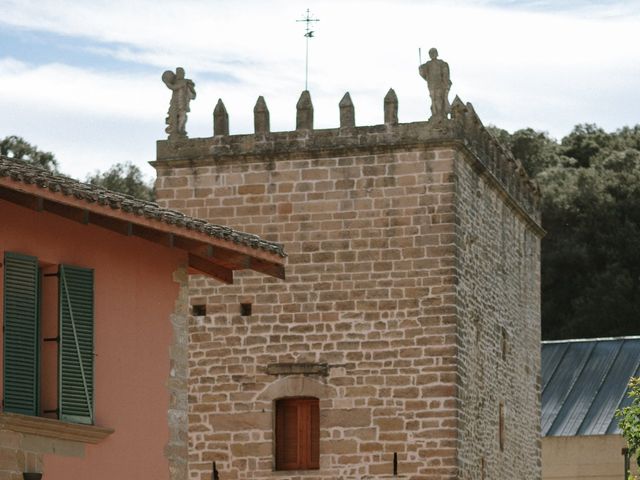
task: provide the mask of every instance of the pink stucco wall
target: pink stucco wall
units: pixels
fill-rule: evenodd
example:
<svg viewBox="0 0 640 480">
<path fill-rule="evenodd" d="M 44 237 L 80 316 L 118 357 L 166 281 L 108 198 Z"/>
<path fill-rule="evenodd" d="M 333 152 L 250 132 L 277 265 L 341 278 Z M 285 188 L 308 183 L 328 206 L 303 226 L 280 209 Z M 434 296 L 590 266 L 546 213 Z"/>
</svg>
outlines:
<svg viewBox="0 0 640 480">
<path fill-rule="evenodd" d="M 127 237 L 90 225 L 84 225 L 44 212 L 35 212 L 0 200 L 0 253 L 7 251 L 35 255 L 43 265 L 66 263 L 95 269 L 95 393 L 96 425 L 114 428 L 116 432 L 98 445 L 87 445 L 84 458 L 46 455 L 44 459 L 44 476 L 45 480 L 139 478 L 168 479 L 168 466 L 163 451 L 168 439 L 167 413 L 169 398 L 165 384 L 169 374 L 169 349 L 172 333 L 169 317 L 174 309 L 179 286 L 172 281 L 172 273 L 187 260 L 183 252 L 163 247 L 135 237 Z M 43 408 L 55 407 L 55 388 L 43 378 Z M 43 352 L 43 377 L 55 374 L 55 352 Z M 43 334 L 55 333 L 55 312 L 43 312 L 45 327 L 54 329 Z M 55 301 L 45 295 L 43 310 L 55 309 Z M 51 279 L 51 289 L 57 291 L 57 280 Z M 2 275 L 0 275 L 0 297 L 2 293 Z"/>
</svg>

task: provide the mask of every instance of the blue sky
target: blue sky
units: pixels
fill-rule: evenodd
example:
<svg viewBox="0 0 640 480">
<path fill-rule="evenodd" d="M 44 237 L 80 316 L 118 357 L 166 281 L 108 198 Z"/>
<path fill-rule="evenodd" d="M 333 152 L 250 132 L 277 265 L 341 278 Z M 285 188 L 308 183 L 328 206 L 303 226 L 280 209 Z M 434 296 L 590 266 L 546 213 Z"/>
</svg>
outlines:
<svg viewBox="0 0 640 480">
<path fill-rule="evenodd" d="M 151 178 L 154 172 L 146 163 L 155 157 L 155 141 L 164 138 L 164 120 L 171 93 L 159 80 L 163 71 L 181 65 L 195 82 L 198 97 L 192 104 L 187 130 L 192 138 L 212 135 L 211 112 L 221 96 L 230 115 L 231 133 L 250 133 L 253 127 L 252 112 L 257 96 L 264 95 L 270 110 L 273 131 L 295 128 L 295 104 L 304 85 L 304 27 L 295 21 L 309 8 L 319 20 L 310 49 L 310 86 L 317 128 L 330 128 L 338 125 L 338 103 L 345 91 L 349 91 L 355 104 L 357 125 L 382 123 L 382 98 L 392 86 L 400 99 L 400 122 L 422 121 L 428 117 L 428 95 L 425 83 L 417 74 L 419 47 L 424 61 L 428 49 L 434 45 L 450 65 L 453 84 L 451 94 L 473 103 L 483 122 L 512 130 L 530 126 L 560 138 L 578 123 L 596 123 L 608 130 L 640 123 L 640 1 L 552 0 L 467 0 L 452 2 L 416 0 L 307 0 L 237 1 L 207 0 L 0 0 L 0 133 L 0 137 L 16 134 L 57 155 L 63 171 L 80 178 L 97 169 L 104 170 L 116 162 L 133 161 Z"/>
</svg>

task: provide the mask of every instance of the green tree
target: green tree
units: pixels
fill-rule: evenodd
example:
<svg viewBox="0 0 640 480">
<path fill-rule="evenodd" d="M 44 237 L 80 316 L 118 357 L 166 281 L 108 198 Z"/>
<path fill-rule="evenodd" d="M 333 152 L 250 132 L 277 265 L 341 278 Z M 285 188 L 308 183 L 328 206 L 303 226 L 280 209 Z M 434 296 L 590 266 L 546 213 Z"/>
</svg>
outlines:
<svg viewBox="0 0 640 480">
<path fill-rule="evenodd" d="M 629 388 L 628 395 L 631 400 L 630 405 L 616 411 L 616 415 L 618 418 L 619 426 L 626 441 L 629 451 L 632 456 L 636 456 L 637 463 L 640 467 L 640 377 L 631 377 L 629 384 Z M 636 480 L 637 477 L 630 475 L 628 480 Z"/>
<path fill-rule="evenodd" d="M 543 171 L 538 177 L 543 193 L 543 224 L 548 233 L 542 244 L 543 337 L 549 338 L 588 337 L 637 334 L 637 319 L 640 313 L 640 152 L 635 149 L 622 152 L 613 152 L 593 159 L 589 168 L 560 166 Z"/>
<path fill-rule="evenodd" d="M 119 163 L 114 165 L 104 172 L 97 171 L 93 174 L 87 177 L 86 182 L 95 185 L 111 190 L 126 194 L 143 200 L 154 201 L 155 197 L 155 191 L 153 185 L 146 182 L 140 168 L 129 162 L 127 163 Z"/>
<path fill-rule="evenodd" d="M 580 167 L 588 167 L 592 158 L 605 150 L 610 146 L 613 136 L 608 134 L 602 129 L 593 124 L 580 124 L 575 126 L 572 132 L 561 140 L 562 153 L 567 156 L 575 159 Z"/>
<path fill-rule="evenodd" d="M 539 182 L 542 194 L 542 221 L 547 234 L 542 243 L 542 332 L 545 339 L 570 338 L 638 334 L 637 321 L 640 311 L 640 126 L 607 133 L 593 125 L 579 125 L 558 144 L 543 133 L 524 128 L 513 134 L 503 131 L 494 134 L 506 144 Z"/>
<path fill-rule="evenodd" d="M 37 146 L 31 144 L 22 138 L 14 135 L 6 137 L 0 141 L 0 154 L 12 158 L 18 159 L 41 167 L 53 172 L 58 172 L 58 163 L 54 155 L 50 152 L 45 152 L 38 150 Z"/>
<path fill-rule="evenodd" d="M 530 176 L 535 177 L 542 171 L 558 164 L 562 159 L 560 152 L 559 146 L 556 141 L 549 137 L 546 132 L 540 132 L 530 128 L 521 129 L 511 134 L 505 130 L 500 129 L 496 127 L 488 127 L 494 136 L 504 145 L 510 149 L 514 156 L 520 160 Z"/>
</svg>

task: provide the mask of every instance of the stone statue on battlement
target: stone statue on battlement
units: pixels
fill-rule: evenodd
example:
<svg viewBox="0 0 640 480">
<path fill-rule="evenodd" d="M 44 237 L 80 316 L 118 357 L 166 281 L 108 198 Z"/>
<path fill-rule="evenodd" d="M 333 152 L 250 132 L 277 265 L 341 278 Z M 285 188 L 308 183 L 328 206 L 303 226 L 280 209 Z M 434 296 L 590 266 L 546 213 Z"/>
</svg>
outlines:
<svg viewBox="0 0 640 480">
<path fill-rule="evenodd" d="M 195 83 L 190 79 L 185 78 L 185 72 L 183 68 L 177 67 L 175 73 L 170 70 L 165 71 L 162 75 L 162 80 L 169 89 L 172 90 L 172 95 L 166 121 L 167 126 L 165 132 L 169 134 L 169 139 L 186 138 L 187 134 L 186 130 L 187 114 L 190 110 L 190 101 L 196 98 Z"/>
<path fill-rule="evenodd" d="M 430 60 L 419 66 L 419 74 L 427 81 L 429 92 L 431 99 L 431 108 L 432 118 L 438 120 L 447 118 L 450 108 L 448 97 L 449 91 L 451 86 L 449 66 L 445 61 L 438 59 L 438 50 L 432 47 L 429 51 Z"/>
</svg>

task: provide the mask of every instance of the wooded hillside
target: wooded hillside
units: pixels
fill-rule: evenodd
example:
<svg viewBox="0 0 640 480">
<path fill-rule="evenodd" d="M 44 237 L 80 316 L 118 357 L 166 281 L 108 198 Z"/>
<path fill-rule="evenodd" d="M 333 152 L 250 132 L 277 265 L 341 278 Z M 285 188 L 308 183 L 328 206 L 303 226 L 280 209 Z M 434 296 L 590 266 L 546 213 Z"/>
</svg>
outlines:
<svg viewBox="0 0 640 480">
<path fill-rule="evenodd" d="M 512 134 L 500 129 L 491 130 L 523 162 L 528 172 L 538 180 L 542 193 L 542 222 L 548 233 L 542 242 L 542 323 L 543 339 L 554 339 L 613 336 L 640 334 L 640 125 L 608 133 L 594 125 L 579 125 L 558 143 L 543 133 L 528 129 L 519 130 Z"/>
</svg>

